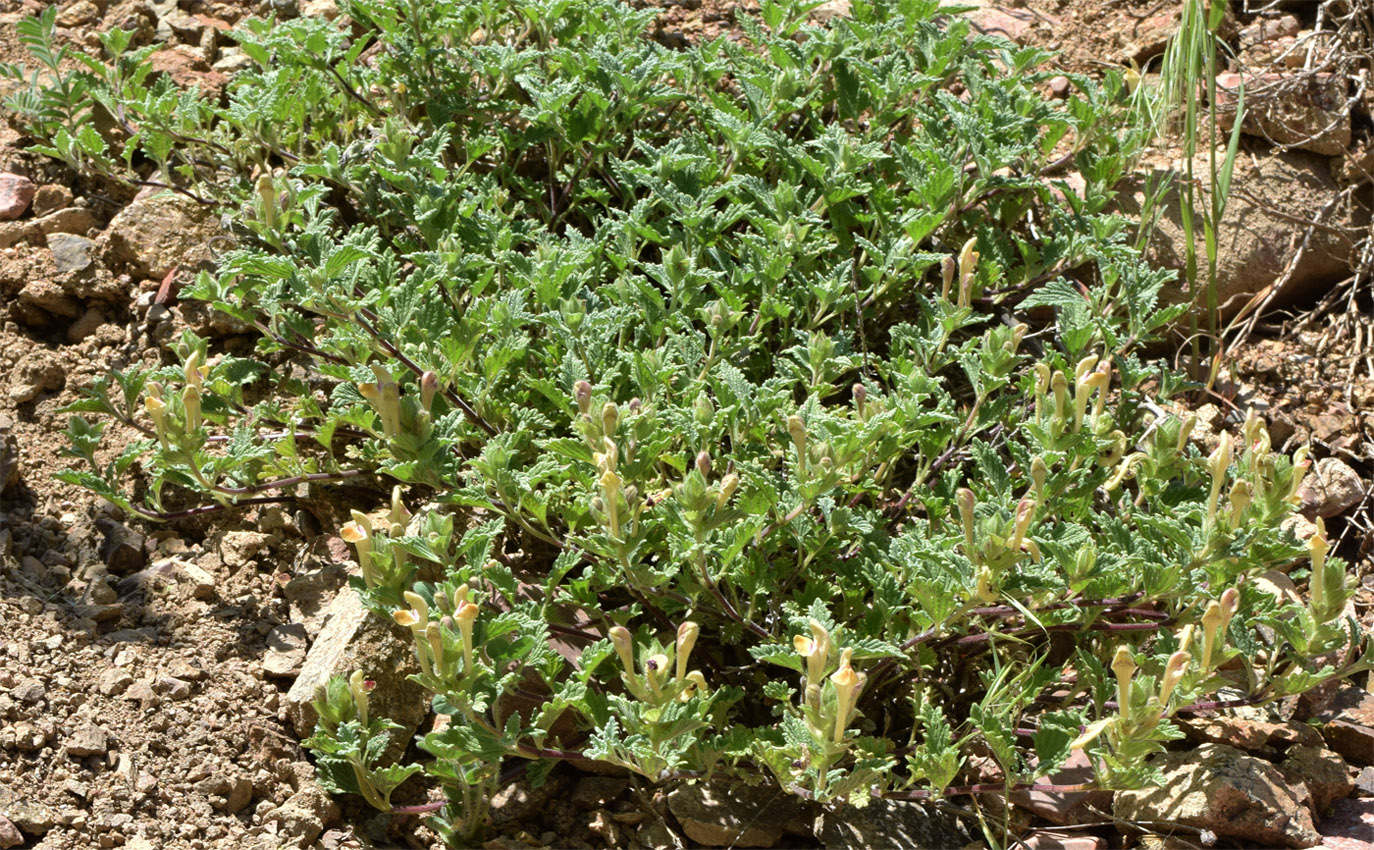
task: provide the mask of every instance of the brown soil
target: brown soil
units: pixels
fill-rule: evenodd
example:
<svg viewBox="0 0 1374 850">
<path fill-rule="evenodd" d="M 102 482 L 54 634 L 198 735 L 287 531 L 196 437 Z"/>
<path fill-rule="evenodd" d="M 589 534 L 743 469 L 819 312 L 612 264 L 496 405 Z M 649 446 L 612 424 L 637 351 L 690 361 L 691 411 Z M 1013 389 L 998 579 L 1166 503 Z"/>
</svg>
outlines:
<svg viewBox="0 0 1374 850">
<path fill-rule="evenodd" d="M 58 411 L 104 370 L 160 360 L 159 346 L 188 321 L 181 307 L 152 322 L 132 305 L 160 283 L 101 269 L 103 284 L 77 315 L 51 324 L 22 320 L 13 297 L 29 281 L 56 277 L 52 254 L 40 243 L 0 249 L 0 432 L 7 423 L 18 445 L 22 482 L 5 491 L 0 508 L 0 809 L 28 833 L 26 847 L 65 850 L 81 848 L 226 848 L 291 846 L 327 825 L 317 847 L 430 846 L 434 837 L 413 817 L 380 817 L 346 801 L 342 817 L 314 785 L 312 768 L 286 720 L 283 698 L 291 679 L 270 677 L 262 668 L 272 628 L 316 614 L 343 580 L 341 542 L 330 533 L 337 524 L 327 503 L 246 513 L 226 520 L 152 528 L 122 523 L 110 506 L 52 476 L 73 462 L 64 456 L 66 416 Z M 1374 372 L 1362 354 L 1374 348 L 1374 333 L 1351 317 L 1340 339 L 1336 327 L 1256 340 L 1239 348 L 1219 409 L 1261 401 L 1276 424 L 1275 444 L 1313 442 L 1318 452 L 1346 458 L 1368 481 L 1374 450 Z M 677 826 L 651 792 L 623 782 L 593 808 L 578 806 L 575 791 L 589 787 L 575 773 L 556 773 L 543 791 L 512 784 L 497 807 L 498 846 L 623 846 Z M 1062 52 L 1061 65 L 1090 73 L 1124 58 L 1150 59 L 1175 4 L 1135 0 L 1032 0 L 1009 11 L 1032 18 L 1030 39 Z M 40 185 L 65 185 L 94 219 L 93 237 L 131 196 L 128 190 L 82 180 L 22 151 L 20 135 L 0 124 L 0 171 L 26 174 Z M 734 15 L 756 11 L 753 0 L 654 0 L 662 9 L 658 38 L 669 44 L 730 34 Z M 1334 523 L 1362 577 L 1372 570 L 1366 504 Z M 23 61 L 13 23 L 43 4 L 27 0 L 0 7 L 0 61 Z M 141 0 L 105 3 L 103 16 L 65 34 L 79 45 L 100 27 L 121 24 L 145 5 Z M 258 8 L 251 2 L 192 3 L 182 9 L 231 22 Z M 44 387 L 35 397 L 16 402 L 5 391 L 38 375 Z M 84 316 L 86 337 L 71 342 L 72 324 Z M 1367 589 L 1357 604 L 1368 613 L 1374 593 Z M 110 432 L 113 444 L 131 436 Z"/>
</svg>

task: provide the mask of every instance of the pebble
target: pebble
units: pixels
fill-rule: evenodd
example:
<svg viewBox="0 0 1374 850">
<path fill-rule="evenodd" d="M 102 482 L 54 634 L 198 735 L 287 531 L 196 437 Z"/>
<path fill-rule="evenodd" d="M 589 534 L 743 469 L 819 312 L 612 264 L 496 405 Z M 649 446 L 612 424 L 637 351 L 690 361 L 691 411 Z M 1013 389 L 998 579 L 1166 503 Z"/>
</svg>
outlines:
<svg viewBox="0 0 1374 850">
<path fill-rule="evenodd" d="M 12 220 L 17 218 L 27 211 L 34 196 L 36 188 L 35 184 L 27 178 L 20 175 L 10 174 L 0 174 L 0 220 Z"/>
<path fill-rule="evenodd" d="M 67 740 L 66 747 L 68 754 L 72 756 L 83 757 L 95 755 L 104 755 L 109 749 L 108 735 L 103 729 L 94 725 L 89 725 L 78 728 Z"/>
</svg>

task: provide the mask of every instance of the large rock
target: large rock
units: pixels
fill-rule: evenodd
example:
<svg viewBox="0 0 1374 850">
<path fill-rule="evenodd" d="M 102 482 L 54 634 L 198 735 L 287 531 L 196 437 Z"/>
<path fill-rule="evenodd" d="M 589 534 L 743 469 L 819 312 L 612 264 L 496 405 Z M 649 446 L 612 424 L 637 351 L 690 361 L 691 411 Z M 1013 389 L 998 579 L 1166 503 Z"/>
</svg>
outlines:
<svg viewBox="0 0 1374 850">
<path fill-rule="evenodd" d="M 1112 792 L 1103 790 L 1080 792 L 1041 791 L 1014 791 L 1009 797 L 1013 804 L 1057 825 L 1067 825 L 1094 818 L 1084 808 L 1089 805 L 1100 810 L 1111 806 Z M 1096 772 L 1089 757 L 1080 750 L 1074 750 L 1062 768 L 1046 780 L 1045 784 L 1074 785 L 1092 782 L 1095 778 Z"/>
<path fill-rule="evenodd" d="M 1342 155 L 1350 145 L 1352 137 L 1352 115 L 1347 103 L 1346 78 L 1344 74 L 1320 73 L 1310 74 L 1268 73 L 1243 77 L 1243 87 L 1246 109 L 1241 129 L 1242 133 L 1326 155 Z M 1235 120 L 1235 104 L 1242 85 L 1242 74 L 1227 73 L 1217 76 L 1218 101 L 1223 110 L 1219 115 L 1221 129 L 1229 131 Z"/>
<path fill-rule="evenodd" d="M 1354 789 L 1355 773 L 1341 757 L 1330 750 L 1320 747 L 1298 745 L 1289 749 L 1284 760 L 1279 766 L 1281 773 L 1293 783 L 1301 782 L 1309 791 L 1314 818 L 1320 818 L 1336 800 L 1349 795 Z"/>
<path fill-rule="evenodd" d="M 711 847 L 775 847 L 789 831 L 795 835 L 810 835 L 802 801 L 773 786 L 711 785 L 700 783 L 680 786 L 667 796 L 669 809 L 681 825 L 687 837 L 698 844 Z"/>
<path fill-rule="evenodd" d="M 1191 751 L 1163 753 L 1152 762 L 1164 775 L 1164 786 L 1116 793 L 1113 809 L 1116 816 L 1129 821 L 1176 821 L 1249 846 L 1306 848 L 1321 843 L 1308 808 L 1309 795 L 1304 785 L 1293 786 L 1272 764 L 1228 746 L 1208 744 Z"/>
<path fill-rule="evenodd" d="M 1329 747 L 1353 763 L 1361 766 L 1374 765 L 1374 695 L 1351 683 L 1342 683 L 1332 698 L 1315 719 L 1322 723 L 1321 732 Z"/>
<path fill-rule="evenodd" d="M 211 259 L 211 242 L 220 232 L 219 224 L 210 207 L 201 205 L 190 199 L 167 192 L 141 196 L 116 215 L 102 237 L 106 245 L 108 265 L 137 277 L 162 278 L 175 267 L 191 269 Z"/>
<path fill-rule="evenodd" d="M 317 715 L 311 703 L 317 687 L 336 675 L 347 676 L 360 669 L 366 678 L 378 682 L 370 698 L 371 713 L 389 718 L 404 728 L 393 742 L 388 754 L 399 755 L 428 712 L 429 696 L 427 691 L 406 677 L 418 672 L 409 633 L 371 614 L 351 588 L 344 588 L 326 611 L 323 628 L 310 648 L 298 676 L 286 696 L 288 717 L 297 733 L 303 737 L 313 733 Z"/>
<path fill-rule="evenodd" d="M 1364 498 L 1365 486 L 1359 475 L 1352 468 L 1339 458 L 1329 457 L 1318 461 L 1300 485 L 1298 494 L 1302 512 L 1309 517 L 1331 518 L 1337 516 L 1360 502 Z"/>
<path fill-rule="evenodd" d="M 814 828 L 815 836 L 826 850 L 864 850 L 868 848 L 955 848 L 967 846 L 973 839 L 957 817 L 946 812 L 941 812 L 916 802 L 886 800 L 874 798 L 862 808 L 848 807 L 837 813 L 825 812 L 816 818 Z"/>
<path fill-rule="evenodd" d="M 1271 306 L 1281 306 L 1324 291 L 1319 288 L 1347 276 L 1351 251 L 1369 221 L 1368 203 L 1351 195 L 1338 199 L 1341 190 L 1332 177 L 1327 158 L 1305 151 L 1258 154 L 1244 152 L 1236 159 L 1231 194 L 1221 227 L 1218 246 L 1218 302 L 1224 315 L 1233 315 L 1257 295 L 1266 294 L 1285 275 L 1308 228 L 1302 223 L 1321 217 L 1321 227 L 1314 230 L 1289 278 L 1274 296 Z M 1163 199 L 1164 210 L 1149 245 L 1150 258 L 1158 265 L 1178 270 L 1185 268 L 1185 240 L 1179 211 L 1180 201 L 1177 186 Z M 1128 216 L 1139 215 L 1144 196 L 1144 179 L 1134 178 L 1119 186 L 1118 209 Z M 1205 249 L 1200 221 L 1194 238 L 1203 275 L 1199 282 L 1198 303 L 1205 303 Z M 1182 175 L 1182 162 L 1156 163 L 1150 177 L 1158 182 L 1174 169 Z M 1194 174 L 1206 181 L 1208 165 L 1205 151 L 1194 160 Z M 1186 282 L 1180 277 L 1173 295 L 1175 302 L 1187 298 Z"/>
</svg>

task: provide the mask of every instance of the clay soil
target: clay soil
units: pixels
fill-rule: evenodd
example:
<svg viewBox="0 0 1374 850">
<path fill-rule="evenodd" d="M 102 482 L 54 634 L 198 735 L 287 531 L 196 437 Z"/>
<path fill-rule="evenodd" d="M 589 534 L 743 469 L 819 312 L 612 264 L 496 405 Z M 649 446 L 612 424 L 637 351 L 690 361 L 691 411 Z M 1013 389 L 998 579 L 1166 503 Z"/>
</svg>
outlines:
<svg viewBox="0 0 1374 850">
<path fill-rule="evenodd" d="M 346 801 L 341 809 L 314 786 L 312 767 L 287 719 L 283 696 L 292 682 L 264 667 L 274 628 L 292 622 L 317 630 L 319 612 L 344 581 L 348 550 L 335 535 L 340 519 L 328 498 L 155 528 L 125 521 L 112 506 L 52 477 L 66 466 L 63 408 L 107 368 L 172 361 L 160 348 L 188 325 L 216 331 L 219 347 L 251 345 L 173 298 L 151 305 L 163 281 L 142 279 L 115 265 L 98 269 L 99 286 L 66 317 L 26 314 L 13 295 L 29 281 L 59 276 L 42 238 L 0 248 L 0 433 L 8 428 L 18 452 L 20 478 L 0 500 L 0 809 L 21 829 L 28 848 L 276 848 L 308 841 L 317 847 L 432 846 L 433 837 L 417 817 L 383 817 Z M 1255 405 L 1276 425 L 1275 445 L 1313 443 L 1317 455 L 1341 456 L 1368 480 L 1374 446 L 1374 332 L 1358 312 L 1298 329 L 1301 312 L 1267 323 L 1237 348 L 1213 403 L 1218 421 L 1233 423 Z M 517 783 L 499 800 L 495 846 L 627 846 L 680 829 L 652 791 L 621 780 L 591 809 L 572 799 L 582 777 L 558 772 L 538 794 Z M 1032 38 L 1061 51 L 1063 67 L 1089 72 L 1133 52 L 1150 52 L 1164 3 L 1031 0 L 1013 11 L 1033 18 Z M 88 215 L 93 239 L 133 196 L 128 188 L 86 181 L 25 152 L 21 135 L 0 125 L 0 172 L 24 173 Z M 752 2 L 666 0 L 656 36 L 669 45 L 730 33 L 734 16 L 757 10 Z M 1374 570 L 1366 502 L 1329 521 L 1361 578 Z M 42 6 L 0 1 L 0 61 L 23 61 L 14 23 Z M 80 46 L 98 29 L 123 23 L 139 2 L 91 4 L 100 14 L 63 35 Z M 257 2 L 181 3 L 184 10 L 231 24 L 259 7 Z M 1374 591 L 1365 589 L 1356 604 L 1366 619 L 1374 605 Z M 110 431 L 110 443 L 131 436 Z"/>
</svg>

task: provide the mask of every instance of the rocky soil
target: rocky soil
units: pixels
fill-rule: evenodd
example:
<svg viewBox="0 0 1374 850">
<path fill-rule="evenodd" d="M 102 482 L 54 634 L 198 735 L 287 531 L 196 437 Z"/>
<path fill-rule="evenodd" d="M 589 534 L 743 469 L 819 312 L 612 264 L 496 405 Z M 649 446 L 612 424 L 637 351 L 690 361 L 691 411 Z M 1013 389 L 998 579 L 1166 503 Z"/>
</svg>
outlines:
<svg viewBox="0 0 1374 850">
<path fill-rule="evenodd" d="M 175 296 L 178 285 L 217 250 L 218 220 L 188 201 L 78 177 L 24 151 L 26 139 L 0 124 L 0 848 L 432 847 L 434 837 L 415 816 L 383 816 L 321 792 L 298 740 L 310 731 L 309 694 L 322 676 L 361 666 L 374 678 L 397 681 L 406 673 L 407 649 L 385 627 L 367 619 L 343 583 L 355 565 L 339 537 L 338 494 L 306 492 L 292 505 L 158 527 L 127 523 L 113 508 L 51 477 L 65 466 L 62 408 L 105 369 L 159 361 L 161 346 L 190 326 L 228 352 L 251 347 L 247 329 Z M 1250 407 L 1267 416 L 1276 447 L 1310 443 L 1320 461 L 1305 491 L 1304 515 L 1325 518 L 1364 586 L 1353 611 L 1367 625 L 1374 617 L 1374 530 L 1368 517 L 1374 452 L 1374 303 L 1351 279 L 1354 268 L 1370 272 L 1369 202 L 1374 164 L 1368 53 L 1361 68 L 1336 50 L 1345 33 L 1307 2 L 1265 11 L 1237 1 L 1228 27 L 1242 61 L 1235 72 L 1271 88 L 1249 123 L 1222 252 L 1224 299 L 1231 314 L 1291 308 L 1254 326 L 1228 361 L 1197 438 L 1236 426 Z M 1168 785 L 1126 795 L 1033 792 L 979 805 L 1003 816 L 1033 848 L 1254 846 L 1374 848 L 1374 698 L 1361 680 L 1301 702 L 1192 720 L 1188 741 L 1159 761 Z M 513 773 L 497 801 L 491 847 L 794 847 L 963 846 L 982 841 L 970 809 L 883 802 L 838 818 L 767 789 L 690 786 L 656 790 L 624 776 L 584 775 L 561 767 L 537 790 Z M 246 14 L 338 14 L 332 0 L 63 0 L 59 21 L 64 39 L 87 47 L 101 27 L 120 25 L 171 48 L 157 59 L 159 71 L 215 97 L 244 59 L 224 32 Z M 1096 73 L 1103 63 L 1149 63 L 1177 22 L 1176 0 L 1023 0 L 1001 6 L 983 2 L 970 16 L 982 30 L 1061 50 L 1064 71 Z M 733 16 L 757 10 L 754 3 L 654 0 L 663 7 L 655 37 L 669 46 L 732 33 Z M 44 3 L 0 3 L 0 61 L 23 61 L 13 25 Z M 429 721 L 423 696 L 397 687 L 384 711 L 414 729 Z M 1180 225 L 1165 219 L 1153 245 L 1161 263 L 1179 262 Z M 1274 574 L 1274 593 L 1302 594 L 1286 576 Z M 816 15 L 846 14 L 845 2 L 831 0 Z M 1060 781 L 1082 782 L 1083 767 L 1070 764 Z M 1126 211 L 1141 198 L 1125 186 Z"/>
</svg>

